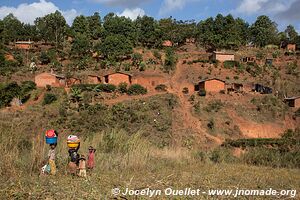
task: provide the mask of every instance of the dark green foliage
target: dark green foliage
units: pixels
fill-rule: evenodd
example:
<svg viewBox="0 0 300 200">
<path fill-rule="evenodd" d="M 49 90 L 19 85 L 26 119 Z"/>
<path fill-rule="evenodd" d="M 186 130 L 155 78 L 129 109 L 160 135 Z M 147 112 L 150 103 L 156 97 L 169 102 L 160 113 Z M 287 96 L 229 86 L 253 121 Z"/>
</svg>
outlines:
<svg viewBox="0 0 300 200">
<path fill-rule="evenodd" d="M 42 51 L 40 56 L 40 60 L 41 64 L 45 65 L 50 63 L 51 61 L 51 59 L 49 55 L 44 51 Z"/>
<path fill-rule="evenodd" d="M 51 104 L 52 103 L 57 100 L 57 98 L 55 94 L 50 93 L 46 93 L 43 100 L 42 104 L 45 105 Z"/>
<path fill-rule="evenodd" d="M 147 89 L 142 86 L 138 84 L 135 84 L 131 85 L 128 89 L 127 93 L 130 95 L 138 95 L 142 94 L 142 95 L 147 93 Z"/>
<path fill-rule="evenodd" d="M 72 53 L 73 55 L 71 56 L 76 56 L 80 57 L 89 55 L 90 53 L 91 46 L 89 38 L 84 34 L 76 34 L 75 38 L 72 44 L 71 54 Z"/>
<path fill-rule="evenodd" d="M 267 16 L 264 15 L 257 17 L 257 19 L 251 27 L 250 26 L 251 39 L 255 44 L 261 47 L 263 47 L 266 45 L 270 44 L 274 44 L 278 43 L 277 38 L 277 34 L 278 32 L 276 23 L 270 20 L 271 19 Z"/>
<path fill-rule="evenodd" d="M 125 36 L 121 35 L 111 35 L 107 37 L 106 37 L 102 44 L 100 45 L 98 51 L 106 58 L 112 61 L 116 61 L 120 60 L 124 57 L 128 56 L 132 53 L 133 49 L 133 46 L 130 40 L 128 40 Z"/>
<path fill-rule="evenodd" d="M 206 91 L 204 89 L 200 89 L 199 91 L 199 95 L 202 96 L 206 96 Z"/>
<path fill-rule="evenodd" d="M 246 70 L 250 75 L 251 73 L 251 76 L 256 77 L 262 74 L 262 68 L 258 65 L 255 63 L 247 63 Z"/>
<path fill-rule="evenodd" d="M 204 109 L 205 111 L 210 112 L 218 112 L 224 105 L 221 100 L 214 100 L 210 101 Z"/>
<path fill-rule="evenodd" d="M 258 112 L 263 113 L 269 115 L 269 119 L 274 118 L 282 117 L 284 116 L 288 106 L 279 99 L 273 96 L 268 95 L 261 98 L 253 98 L 251 101 L 252 104 L 256 105 L 257 108 L 256 108 Z"/>
<path fill-rule="evenodd" d="M 161 55 L 159 51 L 155 49 L 154 51 L 153 49 L 153 55 L 156 59 L 161 60 Z"/>
<path fill-rule="evenodd" d="M 124 82 L 125 83 L 120 83 L 118 86 L 118 91 L 121 93 L 127 93 L 127 90 L 128 84 Z"/>
<path fill-rule="evenodd" d="M 12 82 L 12 83 L 0 85 L 0 107 L 7 106 L 9 106 L 10 103 L 14 97 L 19 97 L 21 88 L 20 87 L 16 82 Z"/>
<path fill-rule="evenodd" d="M 197 26 L 198 30 L 198 41 L 205 46 L 212 49 L 219 48 L 235 49 L 241 45 L 245 45 L 248 40 L 248 24 L 243 20 L 239 18 L 234 19 L 231 15 L 224 16 L 219 14 L 214 18 L 211 17 L 203 21 L 200 21 Z"/>
<path fill-rule="evenodd" d="M 163 92 L 167 91 L 167 86 L 163 84 L 160 84 L 156 86 L 155 89 L 157 91 L 159 91 Z"/>
<path fill-rule="evenodd" d="M 116 90 L 116 86 L 111 84 L 77 84 L 72 86 L 72 88 L 76 89 L 80 89 L 83 93 L 83 91 L 89 91 L 102 92 L 106 92 L 110 93 L 115 91 Z"/>
<path fill-rule="evenodd" d="M 173 49 L 171 48 L 167 48 L 166 51 L 166 55 L 164 65 L 164 71 L 169 72 L 175 69 L 176 64 L 177 60 L 176 54 L 175 53 Z"/>
<path fill-rule="evenodd" d="M 132 56 L 132 65 L 136 67 L 139 67 L 142 61 L 143 61 L 143 57 L 142 54 L 138 53 L 133 53 Z"/>
</svg>

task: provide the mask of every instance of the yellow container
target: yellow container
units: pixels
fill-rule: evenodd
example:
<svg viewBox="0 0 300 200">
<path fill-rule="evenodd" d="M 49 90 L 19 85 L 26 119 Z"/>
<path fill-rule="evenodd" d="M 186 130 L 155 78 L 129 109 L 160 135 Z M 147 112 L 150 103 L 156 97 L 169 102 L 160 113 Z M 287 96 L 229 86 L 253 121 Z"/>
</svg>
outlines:
<svg viewBox="0 0 300 200">
<path fill-rule="evenodd" d="M 79 146 L 79 142 L 67 142 L 68 147 L 71 148 L 77 148 Z"/>
</svg>

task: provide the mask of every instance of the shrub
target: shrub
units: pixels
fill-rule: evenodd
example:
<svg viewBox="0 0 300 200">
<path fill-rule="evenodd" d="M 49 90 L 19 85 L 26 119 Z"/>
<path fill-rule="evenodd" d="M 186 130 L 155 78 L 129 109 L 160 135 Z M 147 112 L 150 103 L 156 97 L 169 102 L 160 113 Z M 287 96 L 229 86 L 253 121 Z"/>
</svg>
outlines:
<svg viewBox="0 0 300 200">
<path fill-rule="evenodd" d="M 160 84 L 156 86 L 155 89 L 157 91 L 164 91 L 162 92 L 167 91 L 167 86 L 163 84 Z"/>
<path fill-rule="evenodd" d="M 154 50 L 153 53 L 153 55 L 156 59 L 161 60 L 161 55 L 158 50 Z"/>
<path fill-rule="evenodd" d="M 223 65 L 224 63 L 224 68 L 229 69 L 236 67 L 240 68 L 238 67 L 240 67 L 240 63 L 236 61 L 224 61 Z"/>
<path fill-rule="evenodd" d="M 145 63 L 143 62 L 141 62 L 139 66 L 139 71 L 145 71 L 146 67 Z"/>
<path fill-rule="evenodd" d="M 100 84 L 96 86 L 95 89 L 95 90 L 99 90 L 101 91 L 110 93 L 115 91 L 116 90 L 116 86 L 112 84 Z"/>
<path fill-rule="evenodd" d="M 42 104 L 45 105 L 51 104 L 53 102 L 57 100 L 57 99 L 56 95 L 55 95 L 51 93 L 46 93 L 44 97 L 43 102 Z"/>
<path fill-rule="evenodd" d="M 46 65 L 50 63 L 51 61 L 51 60 L 48 54 L 44 51 L 42 53 L 41 51 L 40 60 L 41 64 Z"/>
<path fill-rule="evenodd" d="M 213 119 L 210 119 L 208 123 L 207 122 L 207 127 L 211 130 L 213 130 L 215 126 L 215 123 Z"/>
<path fill-rule="evenodd" d="M 142 61 L 143 61 L 143 57 L 142 54 L 138 53 L 133 53 L 132 56 L 132 65 L 136 67 L 139 67 Z"/>
<path fill-rule="evenodd" d="M 129 95 L 134 95 L 145 94 L 147 93 L 147 89 L 142 86 L 138 84 L 134 84 L 130 86 L 127 92 Z"/>
<path fill-rule="evenodd" d="M 186 87 L 184 87 L 182 91 L 184 94 L 188 94 L 189 93 L 189 89 Z"/>
<path fill-rule="evenodd" d="M 127 90 L 128 84 L 124 82 L 122 84 L 121 82 L 118 86 L 118 91 L 121 93 L 127 93 Z"/>
<path fill-rule="evenodd" d="M 239 76 L 234 76 L 233 78 L 236 80 L 240 79 L 239 78 Z"/>
<path fill-rule="evenodd" d="M 202 89 L 199 90 L 199 95 L 202 96 L 206 96 L 206 90 Z"/>
<path fill-rule="evenodd" d="M 204 109 L 208 112 L 218 112 L 223 106 L 223 102 L 222 104 L 221 100 L 212 100 L 214 101 L 210 101 L 206 107 Z"/>
<path fill-rule="evenodd" d="M 8 106 L 14 97 L 19 97 L 21 88 L 20 87 L 16 82 L 12 82 L 12 83 L 1 85 L 0 86 L 0 107 L 7 106 Z"/>
<path fill-rule="evenodd" d="M 177 63 L 177 58 L 173 49 L 171 48 L 167 48 L 166 51 L 166 55 L 164 65 L 164 70 L 167 72 L 169 72 L 175 69 L 176 61 Z"/>
</svg>

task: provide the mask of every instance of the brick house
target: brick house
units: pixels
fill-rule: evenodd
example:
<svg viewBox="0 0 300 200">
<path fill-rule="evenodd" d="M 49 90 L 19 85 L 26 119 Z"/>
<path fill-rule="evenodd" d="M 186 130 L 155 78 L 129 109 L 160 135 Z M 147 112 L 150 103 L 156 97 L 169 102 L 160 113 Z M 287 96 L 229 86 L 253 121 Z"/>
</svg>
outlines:
<svg viewBox="0 0 300 200">
<path fill-rule="evenodd" d="M 101 77 L 96 75 L 88 75 L 87 79 L 87 83 L 90 84 L 97 84 L 101 83 Z"/>
<path fill-rule="evenodd" d="M 284 102 L 290 107 L 300 108 L 300 96 L 296 97 L 292 97 L 286 98 L 285 97 Z"/>
<path fill-rule="evenodd" d="M 290 42 L 288 45 L 287 43 L 286 50 L 289 51 L 296 51 L 296 44 L 291 44 Z"/>
<path fill-rule="evenodd" d="M 216 78 L 213 78 L 209 79 L 203 80 L 199 82 L 198 87 L 194 87 L 198 89 L 196 90 L 205 90 L 207 92 L 216 92 L 225 91 L 225 81 L 224 81 Z"/>
<path fill-rule="evenodd" d="M 132 81 L 132 75 L 126 73 L 118 72 L 114 72 L 116 73 L 112 73 L 104 75 L 104 82 L 108 84 L 119 85 L 121 83 L 128 83 L 126 84 L 131 85 Z"/>
<path fill-rule="evenodd" d="M 159 75 L 145 74 L 140 74 L 142 75 L 137 75 L 132 79 L 132 83 L 135 84 L 139 84 L 146 88 L 150 91 L 155 91 L 155 87 L 158 85 L 162 84 L 167 85 L 168 82 L 165 77 Z"/>
<path fill-rule="evenodd" d="M 163 42 L 162 45 L 162 46 L 167 47 L 172 47 L 173 45 L 173 43 L 169 40 L 167 40 Z"/>
<path fill-rule="evenodd" d="M 79 78 L 73 77 L 71 77 L 66 80 L 66 84 L 68 87 L 73 85 L 80 84 L 81 84 L 81 80 Z"/>
<path fill-rule="evenodd" d="M 24 49 L 28 50 L 32 48 L 33 46 L 33 42 L 31 41 L 17 41 L 19 42 L 15 42 L 15 48 L 20 49 Z"/>
<path fill-rule="evenodd" d="M 229 83 L 231 84 L 227 84 L 226 89 L 227 87 L 227 91 L 228 93 L 232 92 L 236 92 L 239 93 L 244 91 L 244 87 L 243 84 L 239 83 Z"/>
<path fill-rule="evenodd" d="M 49 73 L 42 73 L 35 76 L 35 82 L 38 88 L 39 87 L 46 87 L 46 85 L 49 85 L 53 87 L 65 87 L 66 85 L 66 78 L 64 76 L 60 76 L 55 74 Z"/>
<path fill-rule="evenodd" d="M 235 57 L 236 56 L 232 53 L 220 52 L 214 51 L 211 57 L 213 61 L 214 60 L 217 60 L 221 62 L 228 61 L 232 60 L 233 61 Z"/>
</svg>

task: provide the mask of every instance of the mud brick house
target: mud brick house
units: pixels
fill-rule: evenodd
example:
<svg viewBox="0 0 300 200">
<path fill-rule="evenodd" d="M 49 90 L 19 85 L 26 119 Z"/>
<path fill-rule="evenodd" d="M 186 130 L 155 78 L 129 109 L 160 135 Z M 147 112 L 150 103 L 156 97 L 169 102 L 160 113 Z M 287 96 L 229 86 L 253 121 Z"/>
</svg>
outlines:
<svg viewBox="0 0 300 200">
<path fill-rule="evenodd" d="M 97 84 L 101 83 L 101 77 L 96 75 L 88 75 L 87 79 L 87 83 L 90 84 Z"/>
<path fill-rule="evenodd" d="M 233 92 L 242 92 L 244 91 L 244 87 L 243 84 L 239 83 L 231 83 L 227 84 L 227 91 L 228 93 Z"/>
<path fill-rule="evenodd" d="M 286 50 L 289 51 L 296 51 L 296 44 L 291 44 L 290 42 L 288 45 L 287 43 Z"/>
<path fill-rule="evenodd" d="M 286 98 L 285 97 L 284 102 L 290 107 L 300 108 L 300 96 L 296 97 L 292 97 Z"/>
<path fill-rule="evenodd" d="M 172 47 L 173 45 L 173 43 L 169 40 L 167 40 L 163 42 L 162 45 L 162 46 L 167 47 Z"/>
<path fill-rule="evenodd" d="M 213 78 L 209 79 L 203 80 L 199 82 L 198 87 L 196 85 L 195 89 L 196 91 L 199 90 L 199 91 L 201 90 L 205 90 L 207 92 L 216 92 L 225 91 L 225 81 L 224 81 L 216 78 Z"/>
<path fill-rule="evenodd" d="M 49 85 L 53 87 L 65 87 L 66 85 L 66 78 L 64 76 L 60 76 L 55 74 L 49 73 L 42 73 L 35 76 L 35 82 L 38 88 L 39 87 L 46 87 L 46 85 Z"/>
<path fill-rule="evenodd" d="M 212 60 L 217 60 L 221 62 L 228 61 L 233 61 L 235 57 L 233 53 L 220 52 L 214 51 L 211 57 Z"/>
<path fill-rule="evenodd" d="M 139 74 L 135 75 L 132 81 L 133 84 L 139 84 L 146 88 L 150 91 L 155 91 L 155 87 L 158 85 L 162 84 L 167 85 L 168 81 L 167 80 L 164 76 L 151 74 Z"/>
<path fill-rule="evenodd" d="M 112 73 L 104 75 L 104 82 L 108 84 L 119 85 L 121 83 L 128 83 L 126 84 L 131 85 L 132 81 L 132 75 L 126 73 L 118 72 L 114 72 L 116 73 Z"/>
<path fill-rule="evenodd" d="M 272 88 L 265 86 L 264 86 L 260 84 L 255 84 L 254 87 L 253 91 L 254 90 L 256 92 L 258 92 L 262 94 L 271 94 L 272 92 Z"/>
<path fill-rule="evenodd" d="M 66 84 L 68 87 L 74 85 L 82 83 L 81 82 L 81 80 L 80 79 L 75 77 L 71 77 L 71 78 L 66 79 Z"/>
<path fill-rule="evenodd" d="M 31 41 L 19 41 L 15 42 L 15 48 L 20 49 L 24 49 L 28 50 L 32 48 L 33 46 L 33 42 Z"/>
<path fill-rule="evenodd" d="M 241 58 L 241 61 L 245 63 L 250 62 L 255 62 L 256 61 L 256 57 L 252 56 L 249 56 Z"/>
</svg>

